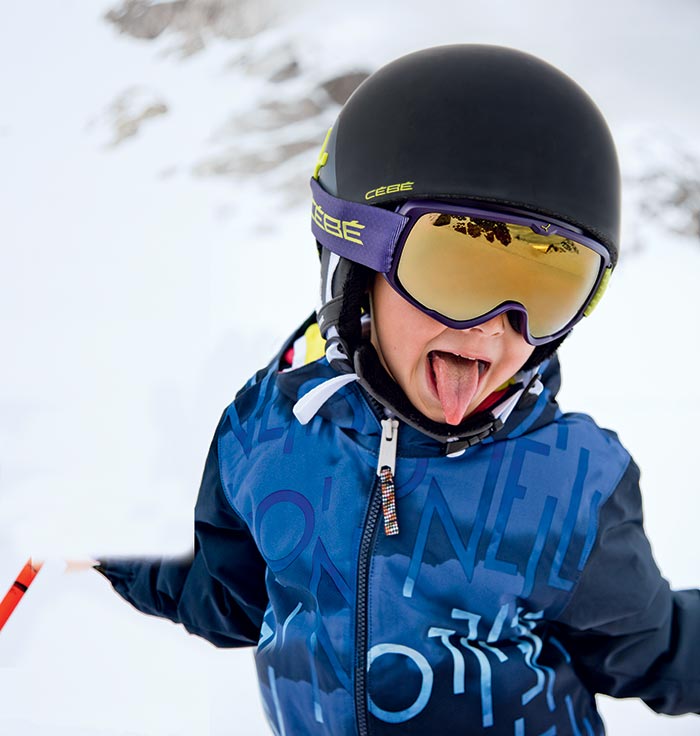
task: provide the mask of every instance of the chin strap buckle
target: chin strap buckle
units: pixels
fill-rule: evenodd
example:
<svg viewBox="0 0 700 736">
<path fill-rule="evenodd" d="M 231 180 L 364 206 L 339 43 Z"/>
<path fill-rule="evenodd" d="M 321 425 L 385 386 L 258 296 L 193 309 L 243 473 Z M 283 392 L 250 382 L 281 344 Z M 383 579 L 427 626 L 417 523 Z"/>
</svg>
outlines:
<svg viewBox="0 0 700 736">
<path fill-rule="evenodd" d="M 456 457 L 460 456 L 469 448 L 479 443 L 502 428 L 504 422 L 499 418 L 494 418 L 482 430 L 478 430 L 473 434 L 466 437 L 455 438 L 454 440 L 448 440 L 445 446 L 445 455 L 449 457 Z"/>
</svg>

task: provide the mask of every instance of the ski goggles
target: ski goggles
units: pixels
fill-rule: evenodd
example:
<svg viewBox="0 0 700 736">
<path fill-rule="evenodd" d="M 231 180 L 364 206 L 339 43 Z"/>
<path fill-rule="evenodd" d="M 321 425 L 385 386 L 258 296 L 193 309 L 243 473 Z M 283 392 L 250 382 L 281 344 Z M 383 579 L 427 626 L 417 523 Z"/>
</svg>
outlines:
<svg viewBox="0 0 700 736">
<path fill-rule="evenodd" d="M 457 329 L 471 328 L 505 312 L 513 325 L 532 346 L 547 343 L 568 332 L 583 316 L 590 314 L 604 291 L 613 267 L 606 247 L 567 224 L 534 216 L 522 211 L 474 206 L 453 205 L 445 201 L 408 200 L 396 212 L 332 197 L 312 178 L 312 230 L 317 240 L 331 252 L 382 273 L 391 286 L 414 306 L 446 326 Z"/>
</svg>

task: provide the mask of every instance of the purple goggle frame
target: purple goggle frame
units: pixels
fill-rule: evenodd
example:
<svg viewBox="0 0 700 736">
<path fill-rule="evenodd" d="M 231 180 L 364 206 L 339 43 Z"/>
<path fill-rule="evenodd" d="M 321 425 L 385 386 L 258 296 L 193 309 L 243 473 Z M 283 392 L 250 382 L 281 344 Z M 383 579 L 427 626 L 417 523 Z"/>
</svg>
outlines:
<svg viewBox="0 0 700 736">
<path fill-rule="evenodd" d="M 446 326 L 456 329 L 466 329 L 477 326 L 502 313 L 515 313 L 518 317 L 511 321 L 528 343 L 535 346 L 548 343 L 567 333 L 582 317 L 590 313 L 602 295 L 611 272 L 611 263 L 608 249 L 571 226 L 552 219 L 544 221 L 520 210 L 506 208 L 486 209 L 479 206 L 450 205 L 444 201 L 410 200 L 401 205 L 396 212 L 337 198 L 329 194 L 312 177 L 312 232 L 321 245 L 337 255 L 379 272 L 398 293 L 415 307 Z M 600 267 L 591 291 L 577 312 L 563 327 L 552 334 L 542 337 L 534 337 L 529 333 L 527 309 L 520 303 L 506 300 L 490 311 L 469 320 L 455 320 L 420 303 L 402 285 L 397 275 L 403 247 L 414 225 L 422 215 L 436 212 L 479 218 L 529 227 L 536 233 L 550 235 L 556 234 L 588 248 L 600 255 Z"/>
</svg>

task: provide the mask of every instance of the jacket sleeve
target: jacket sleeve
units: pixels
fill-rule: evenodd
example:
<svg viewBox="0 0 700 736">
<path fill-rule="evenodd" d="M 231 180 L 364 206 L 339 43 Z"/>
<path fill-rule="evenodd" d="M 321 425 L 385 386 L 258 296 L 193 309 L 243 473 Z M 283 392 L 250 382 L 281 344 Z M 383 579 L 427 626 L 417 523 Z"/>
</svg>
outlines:
<svg viewBox="0 0 700 736">
<path fill-rule="evenodd" d="M 257 644 L 267 598 L 265 583 L 265 564 L 244 522 L 229 505 L 222 488 L 219 467 L 218 438 L 221 427 L 220 423 L 208 454 L 195 511 L 195 536 L 193 552 L 181 558 L 143 559 L 101 559 L 96 569 L 109 579 L 116 591 L 140 611 L 169 619 L 184 626 L 191 633 L 203 637 L 219 647 L 235 647 Z"/>
<path fill-rule="evenodd" d="M 655 711 L 672 715 L 700 711 L 700 590 L 672 591 L 655 564 L 649 543 L 644 532 L 638 468 L 632 461 L 618 487 L 601 509 L 598 538 L 569 603 L 558 617 L 558 631 L 583 681 L 593 691 L 620 697 L 640 697 Z"/>
</svg>

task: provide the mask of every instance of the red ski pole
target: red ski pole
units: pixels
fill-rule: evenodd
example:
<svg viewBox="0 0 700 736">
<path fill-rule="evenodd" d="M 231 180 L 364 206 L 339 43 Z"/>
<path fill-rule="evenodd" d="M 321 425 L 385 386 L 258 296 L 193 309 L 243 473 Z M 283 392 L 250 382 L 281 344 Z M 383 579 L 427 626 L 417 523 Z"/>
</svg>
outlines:
<svg viewBox="0 0 700 736">
<path fill-rule="evenodd" d="M 21 599 L 24 594 L 35 578 L 43 563 L 35 562 L 30 558 L 24 566 L 16 579 L 5 596 L 0 603 L 0 631 L 2 629 Z"/>
</svg>

